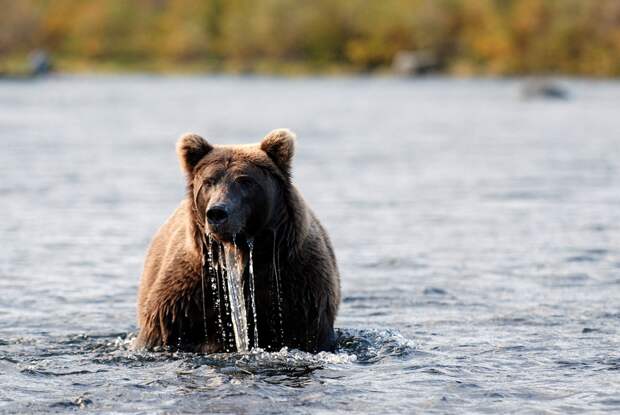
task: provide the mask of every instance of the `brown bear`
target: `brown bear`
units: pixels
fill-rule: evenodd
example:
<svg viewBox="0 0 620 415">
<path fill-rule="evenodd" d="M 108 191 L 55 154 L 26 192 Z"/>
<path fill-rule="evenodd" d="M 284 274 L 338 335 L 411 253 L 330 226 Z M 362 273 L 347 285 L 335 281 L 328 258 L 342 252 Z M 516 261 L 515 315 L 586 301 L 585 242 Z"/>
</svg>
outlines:
<svg viewBox="0 0 620 415">
<path fill-rule="evenodd" d="M 182 169 L 187 177 L 187 196 L 153 238 L 146 260 L 139 290 L 138 307 L 139 333 L 136 346 L 150 348 L 160 346 L 211 353 L 239 350 L 238 327 L 246 328 L 248 346 L 277 351 L 284 346 L 311 352 L 331 350 L 335 347 L 334 323 L 340 300 L 340 282 L 335 256 L 327 233 L 291 181 L 291 165 L 296 137 L 287 129 L 271 131 L 259 144 L 235 145 L 212 145 L 196 134 L 185 134 L 178 140 L 177 151 Z M 234 303 L 232 294 L 240 292 L 243 304 Z M 233 279 L 236 274 L 241 276 L 240 284 L 235 286 Z M 239 314 L 247 325 L 240 325 Z M 234 252 L 236 256 L 227 256 L 224 252 Z M 242 271 L 234 274 L 235 265 Z M 233 258 L 240 258 L 235 264 Z"/>
</svg>

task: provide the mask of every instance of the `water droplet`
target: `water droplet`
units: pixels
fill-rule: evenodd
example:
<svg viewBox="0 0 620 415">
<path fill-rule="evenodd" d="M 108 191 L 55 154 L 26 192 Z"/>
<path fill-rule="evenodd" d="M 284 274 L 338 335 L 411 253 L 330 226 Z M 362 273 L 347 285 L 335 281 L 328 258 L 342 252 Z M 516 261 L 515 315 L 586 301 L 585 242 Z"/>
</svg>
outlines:
<svg viewBox="0 0 620 415">
<path fill-rule="evenodd" d="M 253 254 L 254 242 L 251 238 L 249 241 L 248 239 L 249 255 L 249 282 L 251 301 L 252 312 L 253 318 L 254 334 L 254 338 L 253 347 L 257 349 L 259 344 L 258 335 L 258 330 L 257 311 L 255 299 L 255 282 L 253 260 Z"/>
<path fill-rule="evenodd" d="M 276 289 L 277 303 L 280 334 L 280 338 L 283 345 L 284 343 L 284 323 L 283 316 L 282 297 L 280 291 L 281 282 L 280 279 L 279 254 L 276 244 L 276 236 L 274 231 L 273 242 L 273 264 L 274 278 Z"/>
</svg>

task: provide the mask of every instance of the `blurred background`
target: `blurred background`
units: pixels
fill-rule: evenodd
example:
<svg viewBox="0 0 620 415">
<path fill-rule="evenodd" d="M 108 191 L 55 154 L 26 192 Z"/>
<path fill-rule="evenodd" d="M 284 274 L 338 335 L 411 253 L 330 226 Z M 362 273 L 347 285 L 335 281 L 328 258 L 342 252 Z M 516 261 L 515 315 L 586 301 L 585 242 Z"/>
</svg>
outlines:
<svg viewBox="0 0 620 415">
<path fill-rule="evenodd" d="M 620 92 L 620 0 L 226 0 L 97 0 L 0 0 L 0 413 L 58 412 L 87 407 L 100 413 L 241 413 L 245 414 L 564 413 L 620 412 Z M 253 143 L 278 126 L 291 128 L 298 136 L 292 178 L 331 236 L 342 276 L 343 297 L 336 324 L 339 338 L 337 354 L 310 355 L 290 350 L 271 354 L 220 356 L 135 351 L 130 344 L 136 332 L 135 305 L 142 265 L 150 239 L 187 193 L 174 148 L 179 135 L 191 130 L 218 144 Z"/>
<path fill-rule="evenodd" d="M 616 76 L 620 74 L 620 3 L 616 0 L 341 0 L 337 1 L 265 0 L 137 0 L 133 1 L 113 0 L 85 1 L 65 0 L 0 0 L 0 74 L 29 72 L 28 57 L 35 50 L 46 51 L 60 72 L 121 71 L 275 73 L 280 74 L 403 71 L 433 71 L 461 75 L 512 75 L 557 73 L 586 76 Z"/>
</svg>

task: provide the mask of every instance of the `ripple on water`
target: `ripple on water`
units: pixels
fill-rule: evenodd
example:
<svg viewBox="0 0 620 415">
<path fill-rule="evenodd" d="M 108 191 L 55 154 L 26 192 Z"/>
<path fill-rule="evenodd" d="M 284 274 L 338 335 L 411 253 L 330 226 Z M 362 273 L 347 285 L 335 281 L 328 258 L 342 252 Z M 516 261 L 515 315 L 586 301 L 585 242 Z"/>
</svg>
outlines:
<svg viewBox="0 0 620 415">
<path fill-rule="evenodd" d="M 413 341 L 404 337 L 396 330 L 378 330 L 374 329 L 358 330 L 346 330 L 344 329 L 337 332 L 338 339 L 337 341 L 339 350 L 344 350 L 355 355 L 359 363 L 374 363 L 382 360 L 386 358 L 406 358 L 412 355 L 416 352 L 415 345 Z"/>
<path fill-rule="evenodd" d="M 137 399 L 146 402 L 147 394 L 156 394 L 173 389 L 182 395 L 204 394 L 218 397 L 219 402 L 203 403 L 195 410 L 220 412 L 228 403 L 230 412 L 238 404 L 239 388 L 243 383 L 247 400 L 255 393 L 261 399 L 266 399 L 274 405 L 272 412 L 279 412 L 279 395 L 290 388 L 307 390 L 298 399 L 312 402 L 312 391 L 328 380 L 337 381 L 357 366 L 375 364 L 388 359 L 406 359 L 415 352 L 415 344 L 395 330 L 373 330 L 337 329 L 337 347 L 335 352 L 310 353 L 284 348 L 276 352 L 267 352 L 258 348 L 246 353 L 223 353 L 207 355 L 166 350 L 152 351 L 138 350 L 134 348 L 135 333 L 113 333 L 107 336 L 100 334 L 91 336 L 82 334 L 34 339 L 30 341 L 34 346 L 27 348 L 20 347 L 26 340 L 22 338 L 7 341 L 8 353 L 12 352 L 19 375 L 18 380 L 7 393 L 17 396 L 28 384 L 43 384 L 59 393 L 51 393 L 47 399 L 27 408 L 16 402 L 10 407 L 18 412 L 22 410 L 39 411 L 79 408 L 118 409 L 119 402 L 109 402 L 109 396 L 97 392 L 104 388 L 123 385 L 126 400 Z M 190 411 L 193 404 L 184 402 L 182 406 Z M 172 410 L 176 406 L 171 402 L 168 409 Z M 118 379 L 119 371 L 125 375 Z"/>
</svg>

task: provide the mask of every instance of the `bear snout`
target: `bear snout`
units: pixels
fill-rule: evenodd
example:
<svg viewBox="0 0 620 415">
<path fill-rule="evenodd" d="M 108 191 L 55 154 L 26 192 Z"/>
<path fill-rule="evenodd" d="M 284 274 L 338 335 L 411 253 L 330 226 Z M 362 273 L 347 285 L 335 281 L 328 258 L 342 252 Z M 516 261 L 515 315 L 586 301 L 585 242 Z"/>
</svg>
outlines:
<svg viewBox="0 0 620 415">
<path fill-rule="evenodd" d="M 214 225 L 223 225 L 228 219 L 229 215 L 228 208 L 224 205 L 216 205 L 209 208 L 206 213 L 209 224 Z"/>
<path fill-rule="evenodd" d="M 222 242 L 229 242 L 234 240 L 237 234 L 240 234 L 243 230 L 245 222 L 244 210 L 237 208 L 234 203 L 223 203 L 219 202 L 209 206 L 206 212 L 206 219 L 208 226 L 208 230 L 211 235 Z"/>
</svg>

